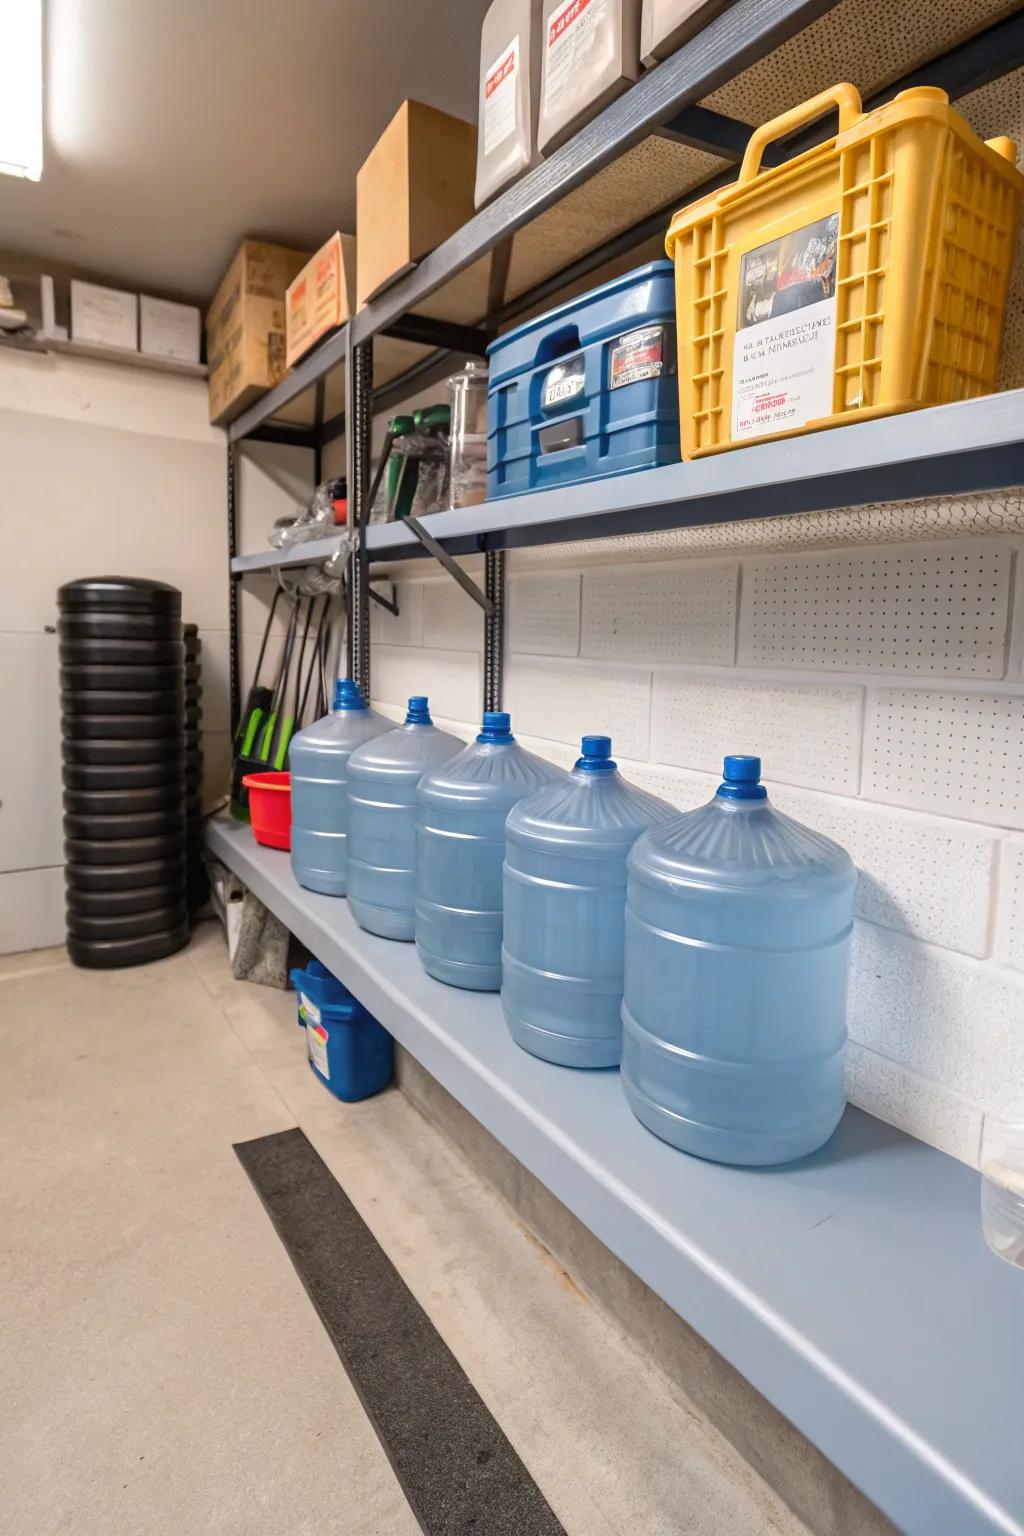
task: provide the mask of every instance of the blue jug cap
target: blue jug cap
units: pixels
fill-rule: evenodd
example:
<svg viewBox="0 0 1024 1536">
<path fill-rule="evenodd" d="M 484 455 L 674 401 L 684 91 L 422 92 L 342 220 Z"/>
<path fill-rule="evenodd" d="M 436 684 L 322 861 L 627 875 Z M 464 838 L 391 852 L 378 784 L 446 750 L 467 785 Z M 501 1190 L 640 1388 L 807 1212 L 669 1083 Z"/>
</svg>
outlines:
<svg viewBox="0 0 1024 1536">
<path fill-rule="evenodd" d="M 407 713 L 404 724 L 431 725 L 432 721 L 429 709 L 427 696 L 411 696 L 408 700 Z"/>
<path fill-rule="evenodd" d="M 759 757 L 750 755 L 736 754 L 724 757 L 723 772 L 724 778 L 717 791 L 719 797 L 734 800 L 762 800 L 767 798 L 767 789 L 760 783 L 761 761 Z"/>
<path fill-rule="evenodd" d="M 485 711 L 483 715 L 482 728 L 476 739 L 480 743 L 511 743 L 515 741 L 511 731 L 511 719 L 509 713 L 501 711 Z"/>
<path fill-rule="evenodd" d="M 590 773 L 615 771 L 617 766 L 611 755 L 612 743 L 610 737 L 601 735 L 588 735 L 583 737 L 581 742 L 582 754 L 575 764 L 575 769 Z"/>
<path fill-rule="evenodd" d="M 336 679 L 334 699 L 334 711 L 366 710 L 367 706 L 357 685 L 350 678 Z"/>
</svg>

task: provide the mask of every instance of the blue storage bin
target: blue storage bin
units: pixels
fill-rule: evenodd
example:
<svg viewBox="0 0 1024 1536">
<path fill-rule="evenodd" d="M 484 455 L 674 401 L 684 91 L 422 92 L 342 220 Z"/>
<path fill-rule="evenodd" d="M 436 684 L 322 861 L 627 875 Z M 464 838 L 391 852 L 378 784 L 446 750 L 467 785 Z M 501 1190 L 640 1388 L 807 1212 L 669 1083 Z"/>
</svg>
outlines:
<svg viewBox="0 0 1024 1536">
<path fill-rule="evenodd" d="M 488 500 L 680 461 L 679 398 L 676 376 L 674 273 L 672 263 L 662 259 L 647 264 L 508 332 L 488 347 Z"/>
<path fill-rule="evenodd" d="M 312 959 L 305 970 L 292 969 L 291 980 L 299 998 L 298 1021 L 305 1029 L 310 1067 L 335 1096 L 347 1102 L 360 1100 L 379 1092 L 390 1082 L 393 1071 L 393 1042 L 390 1035 L 337 978 L 318 961 Z"/>
</svg>

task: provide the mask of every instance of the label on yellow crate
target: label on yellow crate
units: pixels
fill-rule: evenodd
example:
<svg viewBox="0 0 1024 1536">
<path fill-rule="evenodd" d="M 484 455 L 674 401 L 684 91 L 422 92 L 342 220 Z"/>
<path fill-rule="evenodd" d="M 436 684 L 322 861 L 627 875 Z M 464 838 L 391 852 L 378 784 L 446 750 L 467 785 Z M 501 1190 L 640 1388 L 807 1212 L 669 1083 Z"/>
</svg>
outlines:
<svg viewBox="0 0 1024 1536">
<path fill-rule="evenodd" d="M 733 361 L 733 440 L 750 439 L 798 428 L 832 413 L 836 328 L 836 261 L 839 217 L 836 213 L 743 254 L 740 263 L 739 299 Z"/>
</svg>

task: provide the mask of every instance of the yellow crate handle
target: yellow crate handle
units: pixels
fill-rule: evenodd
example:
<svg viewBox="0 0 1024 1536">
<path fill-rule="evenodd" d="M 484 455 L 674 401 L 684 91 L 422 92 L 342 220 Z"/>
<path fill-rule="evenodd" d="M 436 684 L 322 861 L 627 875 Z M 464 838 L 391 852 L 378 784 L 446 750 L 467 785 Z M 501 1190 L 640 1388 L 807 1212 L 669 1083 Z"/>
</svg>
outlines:
<svg viewBox="0 0 1024 1536">
<path fill-rule="evenodd" d="M 755 130 L 749 139 L 736 185 L 740 185 L 755 178 L 759 172 L 763 153 L 769 144 L 810 123 L 832 108 L 837 106 L 839 113 L 839 131 L 843 132 L 854 125 L 862 115 L 862 101 L 857 89 L 852 83 L 839 83 L 773 119 Z"/>
</svg>

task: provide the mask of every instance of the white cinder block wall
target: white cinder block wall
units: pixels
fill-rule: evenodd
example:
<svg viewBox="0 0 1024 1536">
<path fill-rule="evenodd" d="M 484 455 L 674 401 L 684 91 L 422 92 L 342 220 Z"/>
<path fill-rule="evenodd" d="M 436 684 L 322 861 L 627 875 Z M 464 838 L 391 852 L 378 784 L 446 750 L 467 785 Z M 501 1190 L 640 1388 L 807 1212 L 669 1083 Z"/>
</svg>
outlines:
<svg viewBox="0 0 1024 1536">
<path fill-rule="evenodd" d="M 860 869 L 850 995 L 848 1092 L 853 1102 L 969 1163 L 977 1164 L 982 1114 L 1024 1093 L 1024 566 L 1020 533 L 717 558 L 637 547 L 617 564 L 580 564 L 582 551 L 511 556 L 505 702 L 520 740 L 552 760 L 570 766 L 584 732 L 608 732 L 624 773 L 681 808 L 695 807 L 715 792 L 725 751 L 758 752 L 776 805 L 846 845 Z M 418 565 L 397 572 L 400 617 L 373 608 L 373 691 L 379 706 L 397 715 L 409 693 L 428 692 L 436 718 L 466 737 L 476 728 L 482 688 L 480 614 L 453 582 Z M 918 504 L 915 519 L 959 532 L 980 517 L 977 504 L 963 506 L 960 518 L 935 504 Z M 1001 511 L 1006 527 L 1021 529 L 1020 500 L 1011 496 Z M 900 517 L 879 515 L 877 525 L 899 526 Z M 831 539 L 836 514 L 819 525 Z"/>
</svg>

